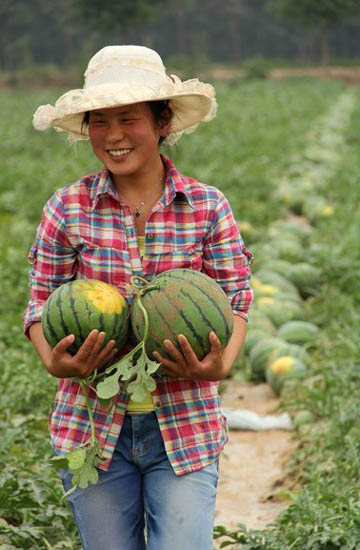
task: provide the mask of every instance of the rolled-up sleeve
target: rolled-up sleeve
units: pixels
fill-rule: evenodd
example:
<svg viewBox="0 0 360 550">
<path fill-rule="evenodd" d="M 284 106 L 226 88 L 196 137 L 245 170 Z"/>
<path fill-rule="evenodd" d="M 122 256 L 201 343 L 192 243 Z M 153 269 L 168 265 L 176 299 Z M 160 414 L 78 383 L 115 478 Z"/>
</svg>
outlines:
<svg viewBox="0 0 360 550">
<path fill-rule="evenodd" d="M 216 207 L 213 212 L 211 227 L 207 234 L 204 242 L 203 257 L 203 271 L 218 282 L 228 297 L 230 301 L 234 314 L 248 320 L 248 311 L 253 299 L 253 294 L 250 284 L 250 266 L 252 258 L 251 252 L 246 249 L 228 201 L 220 191 Z"/>
<path fill-rule="evenodd" d="M 73 279 L 76 272 L 77 252 L 70 243 L 66 233 L 66 223 L 63 205 L 61 199 L 61 191 L 57 191 L 49 200 L 44 207 L 41 222 L 37 230 L 35 244 L 31 247 L 28 257 L 31 267 L 29 275 L 30 299 L 24 315 L 24 331 L 27 338 L 30 326 L 35 322 L 40 321 L 44 303 L 52 291 L 60 285 Z"/>
</svg>

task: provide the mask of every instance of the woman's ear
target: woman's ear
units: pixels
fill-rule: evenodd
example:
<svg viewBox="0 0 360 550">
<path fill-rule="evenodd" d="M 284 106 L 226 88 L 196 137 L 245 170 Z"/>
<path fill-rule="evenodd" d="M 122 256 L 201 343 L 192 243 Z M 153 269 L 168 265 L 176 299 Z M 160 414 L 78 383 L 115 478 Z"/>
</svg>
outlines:
<svg viewBox="0 0 360 550">
<path fill-rule="evenodd" d="M 168 135 L 170 131 L 171 127 L 172 116 L 173 116 L 171 109 L 167 107 L 162 114 L 162 116 L 159 125 L 159 129 L 160 137 L 166 138 Z"/>
</svg>

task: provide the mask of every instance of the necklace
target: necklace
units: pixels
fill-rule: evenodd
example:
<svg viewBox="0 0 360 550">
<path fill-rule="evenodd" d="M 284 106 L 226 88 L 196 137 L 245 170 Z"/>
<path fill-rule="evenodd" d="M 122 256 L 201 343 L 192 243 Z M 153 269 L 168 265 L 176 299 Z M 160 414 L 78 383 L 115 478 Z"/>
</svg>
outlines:
<svg viewBox="0 0 360 550">
<path fill-rule="evenodd" d="M 142 201 L 139 205 L 135 207 L 134 212 L 135 216 L 138 217 L 140 216 L 142 212 L 142 208 L 145 204 L 145 201 Z"/>
<path fill-rule="evenodd" d="M 140 203 L 133 208 L 133 212 L 136 218 L 137 216 L 137 218 L 142 214 L 142 210 L 145 205 L 147 201 L 146 200 L 142 200 Z M 163 174 L 160 178 L 158 183 L 159 183 L 161 189 L 161 193 L 162 195 L 164 181 L 163 178 Z"/>
</svg>

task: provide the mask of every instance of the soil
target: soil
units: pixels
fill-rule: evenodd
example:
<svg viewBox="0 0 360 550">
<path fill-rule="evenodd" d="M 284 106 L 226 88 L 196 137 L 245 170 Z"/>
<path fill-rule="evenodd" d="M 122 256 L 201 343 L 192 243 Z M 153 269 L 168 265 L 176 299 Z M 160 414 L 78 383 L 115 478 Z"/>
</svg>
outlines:
<svg viewBox="0 0 360 550">
<path fill-rule="evenodd" d="M 284 468 L 286 461 L 296 448 L 297 444 L 292 431 L 282 430 L 250 431 L 236 430 L 232 429 L 220 460 L 220 475 L 216 506 L 215 525 L 223 525 L 229 529 L 235 529 L 238 523 L 244 524 L 249 528 L 260 529 L 274 521 L 280 512 L 290 505 L 289 501 L 281 499 L 276 493 L 284 485 L 286 476 Z M 243 383 L 232 380 L 227 382 L 226 388 L 222 394 L 222 407 L 233 409 L 247 409 L 262 415 L 269 414 L 280 414 L 276 409 L 279 403 L 268 384 L 254 385 L 250 383 Z"/>
</svg>

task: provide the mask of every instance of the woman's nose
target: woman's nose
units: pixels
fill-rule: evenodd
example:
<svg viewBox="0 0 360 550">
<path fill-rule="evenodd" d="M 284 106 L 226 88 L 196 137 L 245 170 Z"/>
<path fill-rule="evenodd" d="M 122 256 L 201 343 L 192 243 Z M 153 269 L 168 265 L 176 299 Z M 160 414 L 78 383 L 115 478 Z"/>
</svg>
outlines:
<svg viewBox="0 0 360 550">
<path fill-rule="evenodd" d="M 117 121 L 111 121 L 108 126 L 107 133 L 107 139 L 112 142 L 115 142 L 121 140 L 124 136 L 123 128 L 122 128 L 121 124 Z"/>
</svg>

